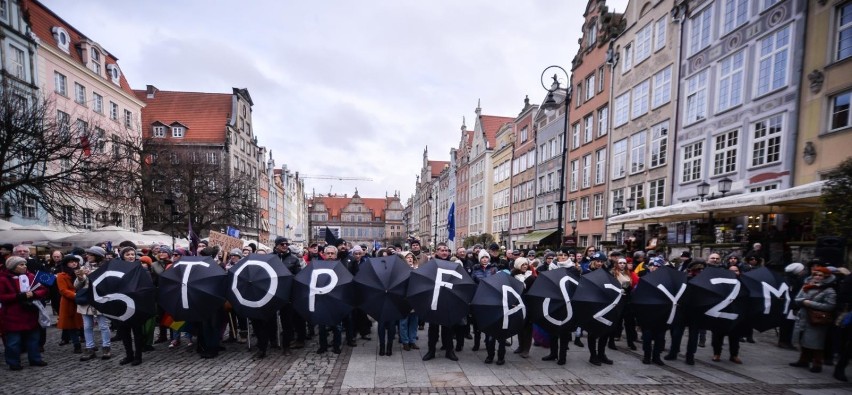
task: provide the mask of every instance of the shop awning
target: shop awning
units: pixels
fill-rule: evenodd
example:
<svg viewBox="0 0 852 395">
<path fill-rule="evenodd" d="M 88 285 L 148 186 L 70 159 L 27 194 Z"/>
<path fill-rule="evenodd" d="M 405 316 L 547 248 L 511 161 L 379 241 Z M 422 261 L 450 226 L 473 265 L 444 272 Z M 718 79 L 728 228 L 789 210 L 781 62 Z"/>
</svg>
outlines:
<svg viewBox="0 0 852 395">
<path fill-rule="evenodd" d="M 523 235 L 521 239 L 517 240 L 517 243 L 531 243 L 536 244 L 547 237 L 555 233 L 558 229 L 551 229 L 549 230 L 545 230 L 533 231 L 524 235 Z"/>
<path fill-rule="evenodd" d="M 820 200 L 826 181 L 820 181 L 802 185 L 787 189 L 767 191 L 764 199 L 764 203 L 769 206 L 773 206 L 778 208 L 777 212 L 811 211 L 819 207 L 821 203 Z"/>
<path fill-rule="evenodd" d="M 608 225 L 618 224 L 641 223 L 643 219 L 645 210 L 636 210 L 627 213 L 614 216 L 609 218 L 607 221 Z"/>
<path fill-rule="evenodd" d="M 764 205 L 765 192 L 760 192 L 756 193 L 747 193 L 725 197 L 697 203 L 700 211 L 717 213 L 738 214 L 750 214 L 762 212 L 769 212 L 768 207 Z"/>
<path fill-rule="evenodd" d="M 607 221 L 609 225 L 626 224 L 653 223 L 659 223 L 683 221 L 702 218 L 705 214 L 699 210 L 697 202 L 685 202 L 667 206 L 662 206 L 640 210 L 635 210 L 631 212 L 612 217 Z"/>
</svg>

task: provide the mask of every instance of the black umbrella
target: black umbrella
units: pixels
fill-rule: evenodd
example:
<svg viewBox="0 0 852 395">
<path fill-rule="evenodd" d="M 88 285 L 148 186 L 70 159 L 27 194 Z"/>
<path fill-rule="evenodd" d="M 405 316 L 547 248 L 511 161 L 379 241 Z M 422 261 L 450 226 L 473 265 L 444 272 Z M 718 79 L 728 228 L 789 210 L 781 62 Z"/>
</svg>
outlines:
<svg viewBox="0 0 852 395">
<path fill-rule="evenodd" d="M 747 305 L 748 319 L 754 329 L 762 332 L 779 326 L 786 320 L 790 308 L 791 298 L 789 289 L 782 276 L 765 267 L 761 267 L 744 273 L 739 277 L 747 291 Z"/>
<path fill-rule="evenodd" d="M 469 309 L 469 304 L 476 290 L 476 285 L 461 265 L 448 261 L 431 259 L 412 272 L 409 282 L 407 296 L 409 301 L 417 314 L 422 321 L 444 325 L 455 325 L 459 323 L 467 316 Z"/>
<path fill-rule="evenodd" d="M 366 263 L 362 264 L 354 278 L 358 303 L 359 307 L 379 322 L 397 321 L 407 315 L 412 310 L 406 298 L 406 293 L 411 269 L 405 261 L 398 255 L 388 256 L 389 257 L 372 258 Z"/>
<path fill-rule="evenodd" d="M 687 278 L 685 273 L 669 267 L 660 267 L 640 278 L 639 282 L 631 294 L 631 306 L 641 327 L 659 328 L 681 322 L 683 318 L 682 304 L 686 288 Z"/>
<path fill-rule="evenodd" d="M 574 325 L 578 321 L 572 305 L 572 300 L 580 281 L 580 275 L 564 267 L 539 273 L 537 278 L 526 294 L 527 304 L 530 311 L 530 317 L 532 321 L 551 330 L 562 327 Z"/>
<path fill-rule="evenodd" d="M 603 269 L 599 269 L 582 276 L 577 290 L 574 295 L 573 305 L 578 316 L 579 326 L 591 334 L 604 335 L 612 331 L 620 318 L 625 302 L 620 284 L 614 277 Z"/>
<path fill-rule="evenodd" d="M 300 315 L 312 324 L 329 325 L 338 325 L 346 315 L 350 313 L 355 303 L 355 289 L 352 275 L 340 261 L 313 261 L 296 275 L 293 293 L 293 307 Z"/>
<path fill-rule="evenodd" d="M 159 304 L 178 321 L 203 321 L 212 316 L 223 304 L 225 299 L 226 281 L 229 274 L 210 257 L 194 256 L 185 256 L 159 275 Z"/>
<path fill-rule="evenodd" d="M 697 328 L 718 331 L 725 333 L 730 332 L 743 317 L 746 312 L 744 300 L 745 293 L 739 280 L 734 272 L 723 268 L 708 267 L 688 282 L 685 299 L 685 304 L 688 309 L 686 318 L 689 323 Z"/>
<path fill-rule="evenodd" d="M 519 333 L 523 328 L 527 313 L 526 307 L 522 298 L 525 286 L 522 282 L 503 272 L 499 272 L 480 280 L 470 305 L 471 311 L 481 331 L 499 339 L 505 339 Z"/>
<path fill-rule="evenodd" d="M 289 301 L 292 284 L 293 276 L 277 255 L 273 254 L 251 254 L 242 259 L 229 269 L 226 284 L 226 297 L 235 311 L 239 314 L 249 318 L 268 320 L 274 319 L 276 312 L 286 305 Z"/>
<path fill-rule="evenodd" d="M 105 316 L 115 320 L 132 324 L 140 324 L 156 314 L 156 289 L 149 273 L 141 266 L 140 262 L 129 262 L 116 258 L 104 264 L 88 276 L 92 292 L 92 306 Z"/>
</svg>

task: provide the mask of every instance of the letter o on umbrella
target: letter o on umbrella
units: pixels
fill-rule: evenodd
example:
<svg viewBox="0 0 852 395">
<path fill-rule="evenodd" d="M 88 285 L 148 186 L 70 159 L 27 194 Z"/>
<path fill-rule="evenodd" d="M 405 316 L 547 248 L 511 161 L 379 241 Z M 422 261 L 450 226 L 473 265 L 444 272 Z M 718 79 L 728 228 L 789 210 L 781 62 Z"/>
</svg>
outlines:
<svg viewBox="0 0 852 395">
<path fill-rule="evenodd" d="M 162 273 L 159 278 L 159 304 L 178 321 L 202 321 L 210 318 L 217 310 L 221 308 L 225 299 L 227 272 L 216 263 L 211 257 L 191 256 L 183 257 Z"/>
<path fill-rule="evenodd" d="M 131 324 L 137 324 L 145 321 L 156 314 L 156 289 L 148 272 L 144 270 L 139 262 L 129 262 L 116 258 L 103 265 L 88 276 L 92 293 L 92 304 L 101 314 L 115 320 Z"/>
<path fill-rule="evenodd" d="M 477 286 L 460 264 L 448 261 L 431 259 L 412 272 L 409 280 L 408 291 L 408 299 L 419 318 L 423 321 L 441 325 L 454 325 L 459 323 L 468 316 L 469 306 Z"/>
<path fill-rule="evenodd" d="M 293 308 L 305 319 L 311 323 L 330 326 L 339 324 L 345 316 L 352 311 L 355 293 L 355 289 L 352 275 L 340 261 L 313 261 L 296 275 L 293 293 Z"/>
<path fill-rule="evenodd" d="M 276 254 L 249 254 L 228 270 L 226 298 L 237 313 L 250 318 L 265 320 L 273 319 L 277 311 L 288 303 L 292 285 L 293 276 Z"/>
</svg>

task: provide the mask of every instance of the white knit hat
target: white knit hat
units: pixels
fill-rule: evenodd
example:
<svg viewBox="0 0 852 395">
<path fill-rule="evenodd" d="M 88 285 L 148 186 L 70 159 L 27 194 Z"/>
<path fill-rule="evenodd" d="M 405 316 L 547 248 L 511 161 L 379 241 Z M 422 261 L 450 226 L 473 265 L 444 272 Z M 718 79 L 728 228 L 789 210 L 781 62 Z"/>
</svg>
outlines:
<svg viewBox="0 0 852 395">
<path fill-rule="evenodd" d="M 785 267 L 785 272 L 789 273 L 798 274 L 804 270 L 805 266 L 801 263 L 791 263 Z"/>
</svg>

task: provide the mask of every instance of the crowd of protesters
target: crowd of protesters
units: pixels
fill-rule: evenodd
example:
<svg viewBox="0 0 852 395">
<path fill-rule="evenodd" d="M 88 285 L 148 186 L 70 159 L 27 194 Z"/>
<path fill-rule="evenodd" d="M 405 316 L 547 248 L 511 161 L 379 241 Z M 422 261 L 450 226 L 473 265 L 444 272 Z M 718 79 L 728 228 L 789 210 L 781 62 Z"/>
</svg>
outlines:
<svg viewBox="0 0 852 395">
<path fill-rule="evenodd" d="M 366 245 L 352 245 L 342 240 L 326 245 L 312 244 L 303 251 L 291 247 L 288 239 L 278 236 L 271 251 L 251 246 L 224 252 L 203 242 L 194 250 L 164 246 L 140 249 L 128 241 L 113 249 L 104 244 L 71 251 L 67 256 L 56 250 L 43 260 L 31 256 L 28 246 L 0 245 L 0 328 L 5 349 L 5 361 L 11 370 L 22 370 L 21 355 L 26 353 L 30 366 L 47 366 L 41 355 L 45 348 L 46 330 L 38 320 L 43 300 L 53 309 L 61 335 L 60 347 L 70 343 L 82 361 L 112 359 L 113 341 L 121 341 L 126 355 L 118 364 L 140 365 L 143 353 L 154 350 L 154 344 L 167 343 L 170 350 L 181 346 L 182 337 L 204 358 L 216 358 L 224 343 L 247 343 L 250 325 L 256 340 L 255 358 L 265 358 L 271 348 L 289 354 L 291 349 L 305 348 L 307 341 L 318 335 L 318 354 L 329 351 L 328 332 L 332 332 L 331 352 L 340 353 L 342 346 L 356 347 L 356 339 L 371 340 L 372 320 L 358 308 L 336 325 L 310 325 L 289 305 L 265 319 L 245 319 L 226 304 L 209 321 L 175 324 L 167 312 L 163 311 L 143 324 L 127 325 L 107 319 L 76 291 L 91 286 L 87 276 L 108 260 L 115 258 L 138 263 L 150 274 L 155 285 L 159 274 L 187 255 L 211 256 L 226 270 L 251 253 L 276 254 L 293 276 L 316 260 L 336 261 L 355 275 L 361 266 L 371 264 L 371 259 L 397 255 L 414 270 L 433 257 L 458 263 L 477 283 L 490 276 L 505 275 L 519 279 L 527 291 L 542 272 L 564 268 L 580 276 L 600 269 L 610 274 L 621 287 L 623 297 L 628 299 L 642 276 L 666 266 L 692 278 L 708 267 L 719 267 L 739 274 L 762 267 L 765 256 L 758 243 L 744 257 L 734 253 L 724 257 L 715 252 L 696 258 L 688 251 L 670 259 L 654 249 L 603 252 L 592 246 L 577 250 L 565 247 L 554 251 L 506 250 L 493 243 L 486 248 L 481 245 L 453 250 L 441 242 L 429 254 L 417 240 L 410 240 L 407 251 L 399 245 L 369 251 Z M 852 277 L 847 269 L 816 260 L 806 263 L 792 263 L 784 268 L 785 281 L 793 298 L 790 316 L 779 328 L 777 347 L 799 350 L 799 358 L 789 366 L 805 368 L 816 373 L 834 364 L 834 378 L 847 382 L 845 371 L 852 349 Z M 581 339 L 584 332 L 579 326 L 547 330 L 528 321 L 517 338 L 516 354 L 527 359 L 532 345 L 549 347 L 550 352 L 541 359 L 565 365 L 569 346 L 588 347 L 591 365 L 613 364 L 605 350 L 619 348 L 615 343 L 624 339 L 632 351 L 641 345 L 644 364 L 666 365 L 664 361 L 678 359 L 684 334 L 688 334 L 684 354 L 686 363 L 693 366 L 698 348 L 706 346 L 707 331 L 681 323 L 653 328 L 639 326 L 629 302 L 609 334 L 587 334 L 587 345 Z M 413 311 L 399 321 L 377 323 L 380 356 L 391 356 L 398 341 L 403 351 L 418 350 L 419 330 L 427 330 L 425 362 L 436 357 L 439 339 L 445 357 L 456 362 L 468 339 L 472 341 L 471 351 L 476 352 L 484 342 L 486 352 L 485 363 L 504 364 L 509 340 L 482 334 L 473 315 L 452 326 L 430 324 L 428 329 Z M 740 355 L 740 342 L 753 342 L 753 329 L 742 323 L 727 332 L 711 332 L 712 362 L 721 361 L 723 344 L 727 343 L 730 362 L 741 365 L 747 359 Z M 826 311 L 835 321 L 830 325 L 814 325 L 808 315 Z M 56 282 L 48 287 L 36 282 L 35 274 L 48 271 L 56 274 Z"/>
</svg>

